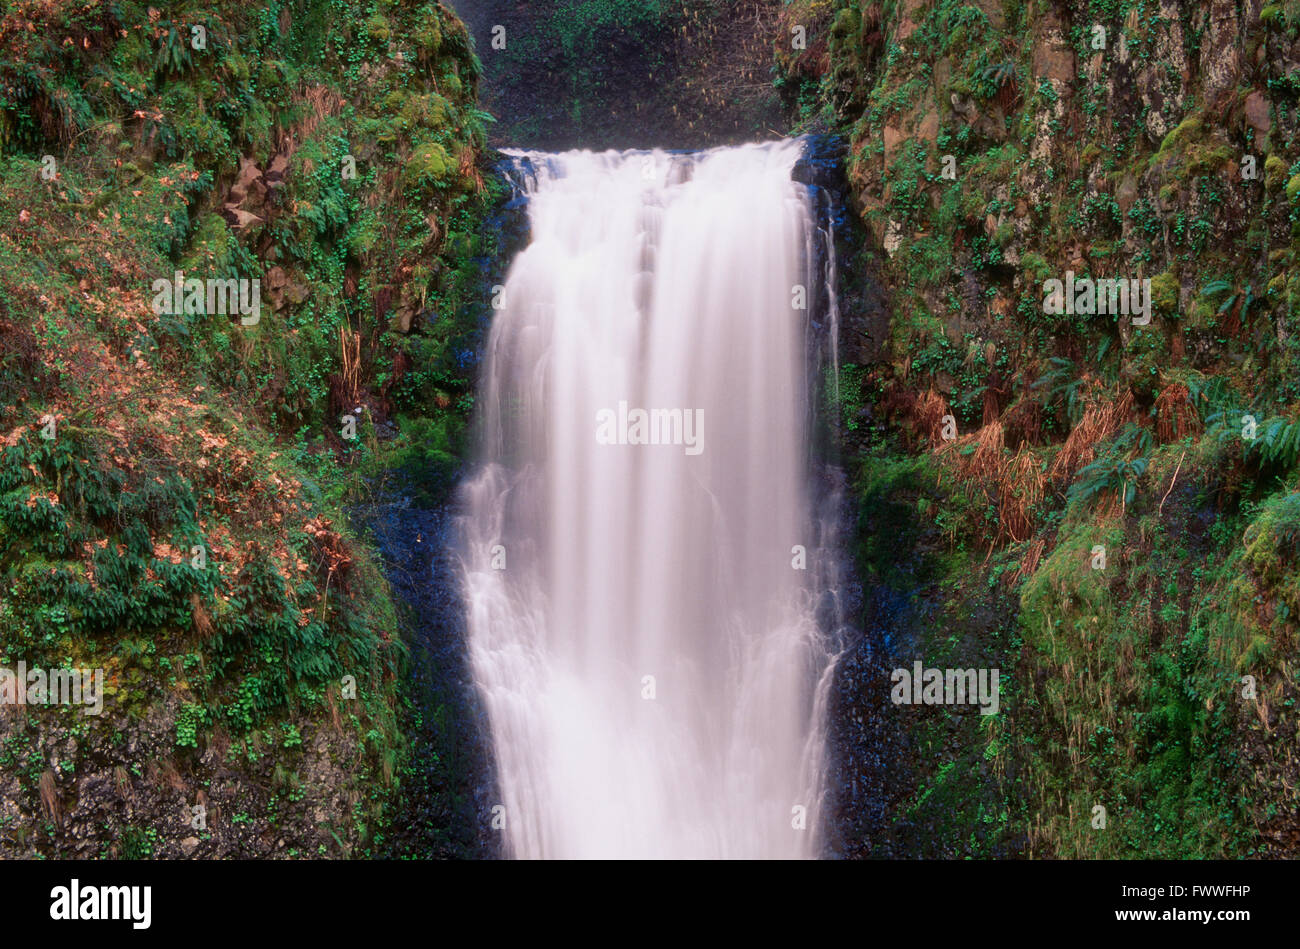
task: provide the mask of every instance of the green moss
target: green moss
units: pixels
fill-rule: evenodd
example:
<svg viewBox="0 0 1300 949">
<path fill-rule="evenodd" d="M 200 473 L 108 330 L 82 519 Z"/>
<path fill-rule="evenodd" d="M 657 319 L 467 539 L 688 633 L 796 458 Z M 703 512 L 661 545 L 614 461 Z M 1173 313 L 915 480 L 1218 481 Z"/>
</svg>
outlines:
<svg viewBox="0 0 1300 949">
<path fill-rule="evenodd" d="M 449 102 L 436 92 L 423 95 L 407 95 L 401 104 L 400 115 L 408 129 L 421 128 L 441 128 L 447 124 L 449 117 Z"/>
<path fill-rule="evenodd" d="M 853 7 L 847 7 L 838 11 L 831 27 L 831 33 L 833 44 L 843 44 L 850 40 L 857 39 L 862 27 L 862 19 L 861 12 Z"/>
<path fill-rule="evenodd" d="M 444 184 L 450 176 L 454 167 L 445 147 L 436 143 L 430 143 L 421 146 L 414 151 L 403 170 L 403 182 L 408 187 L 422 187 L 429 184 L 438 185 Z"/>
<path fill-rule="evenodd" d="M 1170 367 L 1170 348 L 1166 334 L 1153 322 L 1151 326 L 1135 327 L 1124 352 L 1124 374 L 1129 386 L 1136 395 L 1143 398 L 1155 397 L 1161 387 L 1162 376 Z"/>
<path fill-rule="evenodd" d="M 1186 175 L 1195 176 L 1215 173 L 1227 165 L 1236 163 L 1238 152 L 1231 146 L 1225 143 L 1190 148 L 1183 164 Z"/>
<path fill-rule="evenodd" d="M 1259 517 L 1246 530 L 1243 537 L 1244 549 L 1242 563 L 1251 572 L 1256 585 L 1287 608 L 1280 615 L 1274 610 L 1275 619 L 1300 616 L 1300 574 L 1293 568 L 1300 553 L 1300 493 L 1277 494 L 1261 509 Z"/>
<path fill-rule="evenodd" d="M 427 56 L 438 52 L 442 44 L 442 32 L 439 17 L 432 8 L 426 6 L 417 20 L 416 28 L 412 38 L 417 49 Z"/>
<path fill-rule="evenodd" d="M 1176 276 L 1171 272 L 1166 271 L 1151 279 L 1151 295 L 1153 307 L 1158 314 L 1165 316 L 1177 315 L 1179 308 L 1180 285 Z"/>
<path fill-rule="evenodd" d="M 1185 118 L 1178 126 L 1168 132 L 1162 141 L 1159 150 L 1160 155 L 1184 149 L 1193 140 L 1201 136 L 1204 131 L 1204 119 L 1200 113 L 1193 113 Z"/>
<path fill-rule="evenodd" d="M 1022 269 L 1029 285 L 1035 289 L 1042 286 L 1043 282 L 1052 277 L 1054 270 L 1040 253 L 1031 251 L 1022 256 Z"/>
<path fill-rule="evenodd" d="M 1198 296 L 1193 301 L 1185 321 L 1185 328 L 1191 330 L 1199 330 L 1211 328 L 1215 325 L 1217 316 L 1216 307 L 1203 296 Z"/>
<path fill-rule="evenodd" d="M 366 21 L 365 28 L 368 36 L 373 40 L 382 44 L 387 44 L 391 37 L 391 26 L 387 18 L 377 12 Z"/>
<path fill-rule="evenodd" d="M 1282 187 L 1286 180 L 1288 165 L 1282 158 L 1275 154 L 1271 154 L 1265 159 L 1264 170 L 1264 178 L 1267 190 L 1271 192 L 1276 192 Z"/>
</svg>

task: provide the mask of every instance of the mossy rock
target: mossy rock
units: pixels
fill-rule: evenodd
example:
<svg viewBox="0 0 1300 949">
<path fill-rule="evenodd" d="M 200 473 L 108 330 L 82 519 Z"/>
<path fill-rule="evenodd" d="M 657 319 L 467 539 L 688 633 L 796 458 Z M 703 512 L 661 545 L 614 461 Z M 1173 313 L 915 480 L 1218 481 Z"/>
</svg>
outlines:
<svg viewBox="0 0 1300 949">
<path fill-rule="evenodd" d="M 1274 193 L 1281 188 L 1285 182 L 1288 165 L 1283 159 L 1274 154 L 1267 157 L 1264 166 L 1264 179 L 1267 190 Z"/>
<path fill-rule="evenodd" d="M 1155 311 L 1164 316 L 1176 318 L 1179 314 L 1179 296 L 1180 286 L 1176 277 L 1170 272 L 1166 271 L 1151 279 L 1151 302 Z"/>
<path fill-rule="evenodd" d="M 442 34 L 441 25 L 437 15 L 426 7 L 418 19 L 418 23 L 412 35 L 412 39 L 418 51 L 426 55 L 435 55 L 442 46 Z"/>
<path fill-rule="evenodd" d="M 1300 493 L 1274 495 L 1264 505 L 1258 518 L 1246 530 L 1243 539 L 1245 549 L 1243 564 L 1258 580 L 1264 588 L 1282 599 L 1294 614 L 1300 607 L 1300 583 L 1292 566 L 1300 549 Z"/>
<path fill-rule="evenodd" d="M 381 14 L 376 13 L 367 20 L 365 25 L 367 33 L 371 39 L 378 43 L 384 44 L 388 43 L 391 37 L 391 27 L 388 19 Z"/>
<path fill-rule="evenodd" d="M 1178 126 L 1168 132 L 1162 141 L 1158 153 L 1162 155 L 1165 153 L 1186 148 L 1189 143 L 1202 134 L 1204 127 L 1203 118 L 1198 114 L 1193 114 L 1184 119 Z"/>
<path fill-rule="evenodd" d="M 455 167 L 445 148 L 438 143 L 430 143 L 421 146 L 414 151 L 403 172 L 403 181 L 406 187 L 421 187 L 427 184 L 442 185 L 455 172 Z"/>
<path fill-rule="evenodd" d="M 1170 348 L 1165 334 L 1153 324 L 1145 327 L 1135 327 L 1125 349 L 1124 374 L 1135 394 L 1153 396 L 1161 387 L 1161 373 L 1170 368 Z"/>
<path fill-rule="evenodd" d="M 1225 165 L 1237 163 L 1238 151 L 1228 143 L 1218 139 L 1200 141 L 1205 133 L 1205 124 L 1201 115 L 1197 113 L 1189 116 L 1165 136 L 1156 155 L 1152 156 L 1150 167 L 1158 168 L 1161 180 L 1168 182 L 1181 182 L 1187 178 L 1216 172 Z"/>
<path fill-rule="evenodd" d="M 1237 157 L 1237 151 L 1225 143 L 1189 148 L 1183 166 L 1188 176 L 1193 177 L 1213 173 L 1229 164 L 1235 164 Z"/>
<path fill-rule="evenodd" d="M 1286 186 L 1286 193 L 1288 200 L 1294 203 L 1300 200 L 1300 173 L 1290 179 Z"/>
<path fill-rule="evenodd" d="M 449 102 L 435 92 L 424 95 L 408 96 L 402 104 L 400 112 L 401 118 L 408 128 L 424 127 L 433 129 L 447 126 L 449 118 Z"/>
</svg>

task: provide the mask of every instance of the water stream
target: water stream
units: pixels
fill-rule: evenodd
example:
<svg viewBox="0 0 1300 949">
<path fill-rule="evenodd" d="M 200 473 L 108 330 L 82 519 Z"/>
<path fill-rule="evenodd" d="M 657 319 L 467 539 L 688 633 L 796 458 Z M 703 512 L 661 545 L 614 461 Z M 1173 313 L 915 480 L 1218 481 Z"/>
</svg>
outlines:
<svg viewBox="0 0 1300 949">
<path fill-rule="evenodd" d="M 790 179 L 803 145 L 786 141 L 703 152 L 511 153 L 511 178 L 527 206 L 531 237 L 499 289 L 479 394 L 479 466 L 462 487 L 461 555 L 473 674 L 486 702 L 499 781 L 505 851 L 518 858 L 659 857 L 791 858 L 818 855 L 824 764 L 823 710 L 833 649 L 820 608 L 832 583 L 823 553 L 835 528 L 817 521 L 809 443 L 815 385 L 808 359 L 809 299 L 823 299 L 835 271 L 816 261 L 817 224 L 812 190 Z"/>
</svg>

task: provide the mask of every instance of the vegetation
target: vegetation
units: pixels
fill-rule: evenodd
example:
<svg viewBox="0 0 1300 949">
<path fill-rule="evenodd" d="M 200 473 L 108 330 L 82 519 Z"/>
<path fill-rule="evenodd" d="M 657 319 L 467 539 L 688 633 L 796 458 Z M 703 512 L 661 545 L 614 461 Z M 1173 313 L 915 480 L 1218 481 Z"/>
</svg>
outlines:
<svg viewBox="0 0 1300 949">
<path fill-rule="evenodd" d="M 382 844 L 406 743 L 399 725 L 407 659 L 397 611 L 372 550 L 349 525 L 347 511 L 419 439 L 419 453 L 442 460 L 430 490 L 443 492 L 471 404 L 479 255 L 490 253 L 478 223 L 493 198 L 478 169 L 485 119 L 474 98 L 480 68 L 463 25 L 441 4 L 400 1 L 173 4 L 67 2 L 9 3 L 0 22 L 0 615 L 0 664 L 104 669 L 106 715 L 54 708 L 35 725 L 0 724 L 0 736 L 28 733 L 5 795 L 32 814 L 67 792 L 72 771 L 113 773 L 121 794 L 162 795 L 168 786 L 209 804 L 214 829 L 198 843 L 210 855 L 264 855 L 270 826 L 293 826 L 296 846 L 333 854 L 363 854 Z M 188 279 L 259 281 L 261 309 L 251 317 L 157 306 L 155 283 L 179 271 Z M 118 855 L 177 855 L 190 829 L 168 825 L 156 840 L 123 826 L 111 801 L 89 801 L 79 811 L 104 828 Z M 86 831 L 51 821 L 15 849 L 49 855 L 82 853 Z M 72 759 L 57 750 L 69 729 L 79 737 Z M 395 418 L 419 418 L 394 442 Z M 214 780 L 233 768 L 249 787 Z M 61 756 L 67 776 L 44 765 Z M 229 821 L 235 795 L 244 821 Z"/>
<path fill-rule="evenodd" d="M 906 854 L 1164 857 L 1295 856 L 1292 743 L 1297 735 L 1295 564 L 1290 552 L 1300 434 L 1295 336 L 1296 197 L 1285 190 L 1296 163 L 1297 97 L 1285 79 L 1300 18 L 1294 4 L 1273 6 L 1256 20 L 1242 10 L 1240 38 L 1214 32 L 1202 7 L 1181 3 L 1172 19 L 1144 1 L 1095 4 L 797 2 L 788 5 L 830 53 L 827 62 L 778 56 L 787 74 L 817 83 L 820 99 L 852 137 L 849 172 L 864 224 L 886 256 L 878 272 L 892 319 L 886 346 L 847 357 L 845 406 L 867 405 L 871 424 L 846 429 L 863 530 L 890 538 L 858 548 L 870 614 L 906 595 L 914 606 L 896 615 L 887 634 L 900 659 L 1002 668 L 1002 710 L 986 722 L 951 711 L 894 717 L 910 738 L 911 795 L 893 807 Z M 1152 319 L 1044 312 L 1042 285 L 1069 271 L 1078 276 L 1150 279 Z M 1134 86 L 1116 81 L 1122 40 Z M 1232 60 L 1227 84 L 1203 64 Z M 958 437 L 945 442 L 939 420 L 952 413 Z M 1106 48 L 1094 48 L 1094 22 L 1107 28 Z M 899 561 L 900 534 L 915 553 Z"/>
<path fill-rule="evenodd" d="M 440 783 L 447 722 L 410 700 L 399 607 L 348 510 L 394 471 L 417 503 L 444 501 L 456 475 L 473 395 L 483 265 L 500 251 L 483 217 L 504 196 L 480 171 L 490 118 L 476 101 L 483 57 L 496 78 L 511 145 L 683 145 L 768 136 L 780 125 L 777 97 L 798 129 L 838 129 L 850 142 L 845 170 L 874 253 L 855 256 L 844 284 L 880 289 L 889 335 L 869 343 L 846 308 L 835 416 L 847 447 L 867 622 L 896 659 L 1002 671 L 1001 710 L 990 717 L 937 708 L 890 719 L 907 746 L 885 817 L 906 856 L 1296 857 L 1296 787 L 1300 414 L 1300 90 L 1294 58 L 1300 3 L 1238 4 L 1228 32 L 1205 5 L 1109 1 L 546 0 L 496 56 L 439 3 L 408 0 L 147 3 L 16 0 L 0 16 L 0 663 L 104 669 L 109 712 L 100 719 L 54 708 L 37 723 L 0 718 L 0 852 L 26 855 L 247 856 L 280 852 L 359 855 L 392 852 L 393 792 L 402 781 Z M 1044 281 L 1076 277 L 1149 279 L 1151 321 L 1043 307 Z M 258 318 L 154 307 L 154 280 L 260 280 Z M 202 803 L 212 813 L 209 831 L 121 817 L 128 793 L 140 814 Z M 866 675 L 847 683 L 858 705 L 870 706 L 888 687 Z M 418 731 L 434 751 L 415 768 L 408 742 Z M 107 791 L 72 803 L 76 775 Z M 881 852 L 863 837 L 850 852 Z"/>
</svg>

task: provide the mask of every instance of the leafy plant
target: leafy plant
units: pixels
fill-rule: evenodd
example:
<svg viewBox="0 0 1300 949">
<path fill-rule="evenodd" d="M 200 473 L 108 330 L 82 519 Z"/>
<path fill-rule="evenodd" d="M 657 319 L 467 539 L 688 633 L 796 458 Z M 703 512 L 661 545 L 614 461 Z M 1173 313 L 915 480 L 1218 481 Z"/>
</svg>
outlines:
<svg viewBox="0 0 1300 949">
<path fill-rule="evenodd" d="M 1148 468 L 1148 458 L 1144 456 L 1152 447 L 1151 431 L 1131 424 L 1112 441 L 1103 455 L 1080 470 L 1068 493 L 1070 499 L 1087 503 L 1097 496 L 1109 493 L 1125 508 L 1134 501 L 1137 484 Z"/>
</svg>

